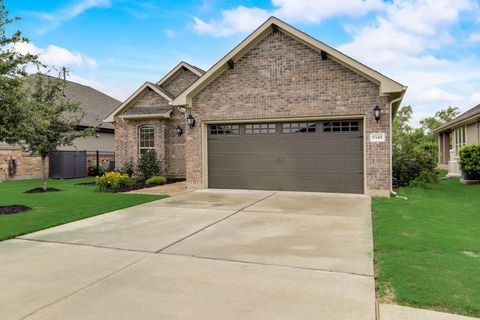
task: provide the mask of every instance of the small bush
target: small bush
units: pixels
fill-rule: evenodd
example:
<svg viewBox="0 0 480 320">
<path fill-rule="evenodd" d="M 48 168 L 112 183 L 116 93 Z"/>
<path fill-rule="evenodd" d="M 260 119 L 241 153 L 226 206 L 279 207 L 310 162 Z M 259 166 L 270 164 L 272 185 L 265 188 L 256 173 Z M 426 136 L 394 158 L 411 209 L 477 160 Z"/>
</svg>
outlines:
<svg viewBox="0 0 480 320">
<path fill-rule="evenodd" d="M 110 171 L 112 172 L 107 172 L 101 176 L 96 176 L 96 184 L 99 191 L 114 190 L 123 187 L 128 187 L 134 184 L 133 183 L 132 179 L 126 174 Z"/>
<path fill-rule="evenodd" d="M 125 161 L 122 168 L 121 167 L 120 171 L 122 174 L 126 174 L 131 177 L 135 174 L 136 170 L 135 164 L 132 158 L 129 160 Z"/>
<path fill-rule="evenodd" d="M 167 183 L 167 179 L 165 177 L 161 176 L 153 176 L 146 180 L 146 182 L 147 184 L 160 185 L 166 184 Z"/>
<path fill-rule="evenodd" d="M 465 179 L 470 180 L 480 180 L 480 144 L 471 144 L 473 145 L 464 146 L 459 152 L 460 162 L 460 167 L 463 175 Z"/>
<path fill-rule="evenodd" d="M 96 165 L 92 165 L 88 167 L 88 175 L 90 176 L 103 175 L 106 171 L 104 167 L 100 165 L 97 171 L 97 167 Z"/>
<path fill-rule="evenodd" d="M 140 174 L 140 177 L 144 180 L 146 180 L 153 176 L 158 174 L 160 170 L 159 161 L 158 161 L 156 152 L 153 150 L 148 150 L 144 155 L 143 154 L 139 160 L 138 165 L 137 167 Z"/>
<path fill-rule="evenodd" d="M 415 179 L 411 181 L 409 185 L 412 186 L 418 186 L 426 188 L 428 188 L 432 185 L 438 183 L 439 179 L 439 172 L 437 171 L 429 171 L 425 170 L 420 172 L 420 173 Z"/>
</svg>

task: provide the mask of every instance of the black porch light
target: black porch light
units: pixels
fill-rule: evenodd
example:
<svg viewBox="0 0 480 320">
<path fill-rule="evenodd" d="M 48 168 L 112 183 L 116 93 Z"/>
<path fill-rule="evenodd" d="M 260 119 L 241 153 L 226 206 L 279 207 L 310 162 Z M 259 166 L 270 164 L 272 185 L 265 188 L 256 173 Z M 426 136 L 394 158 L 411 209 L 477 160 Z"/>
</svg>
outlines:
<svg viewBox="0 0 480 320">
<path fill-rule="evenodd" d="M 178 136 L 181 136 L 183 133 L 183 129 L 179 126 L 176 127 L 176 132 Z"/>
<path fill-rule="evenodd" d="M 379 122 L 381 114 L 381 109 L 378 105 L 374 107 L 373 112 L 374 117 L 377 123 Z"/>
<path fill-rule="evenodd" d="M 191 114 L 187 117 L 187 123 L 191 129 L 192 128 L 195 126 L 195 120 Z"/>
</svg>

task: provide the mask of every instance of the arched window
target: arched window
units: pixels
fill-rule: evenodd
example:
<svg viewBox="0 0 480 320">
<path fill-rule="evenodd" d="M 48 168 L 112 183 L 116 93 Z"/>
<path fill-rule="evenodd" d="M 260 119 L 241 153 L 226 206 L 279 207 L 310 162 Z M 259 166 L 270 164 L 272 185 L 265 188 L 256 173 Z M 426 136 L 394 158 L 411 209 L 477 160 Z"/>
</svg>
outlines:
<svg viewBox="0 0 480 320">
<path fill-rule="evenodd" d="M 154 148 L 154 127 L 150 125 L 145 125 L 138 128 L 139 144 L 139 152 L 141 157 L 144 154 L 149 150 L 153 150 Z"/>
</svg>

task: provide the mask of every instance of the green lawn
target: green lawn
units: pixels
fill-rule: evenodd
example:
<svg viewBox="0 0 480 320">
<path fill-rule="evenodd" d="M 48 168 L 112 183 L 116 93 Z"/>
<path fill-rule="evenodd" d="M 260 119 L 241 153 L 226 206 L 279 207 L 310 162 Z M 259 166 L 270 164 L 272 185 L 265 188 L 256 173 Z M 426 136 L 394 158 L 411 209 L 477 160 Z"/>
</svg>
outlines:
<svg viewBox="0 0 480 320">
<path fill-rule="evenodd" d="M 401 188 L 398 194 L 409 199 L 377 198 L 373 200 L 374 222 L 375 257 L 378 293 L 384 301 L 394 302 L 399 304 L 473 316 L 480 317 L 480 185 L 464 186 L 456 179 L 442 181 L 429 189 L 417 188 Z"/>
<path fill-rule="evenodd" d="M 0 206 L 7 205 L 25 205 L 34 209 L 30 211 L 11 215 L 0 215 L 0 241 L 24 234 L 89 217 L 159 199 L 164 198 L 165 196 L 101 193 L 97 192 L 95 186 L 85 186 L 75 185 L 81 182 L 93 181 L 93 179 L 70 179 L 68 180 L 48 180 L 48 187 L 52 187 L 62 190 L 58 192 L 54 192 L 35 194 L 24 194 L 23 192 L 41 185 L 39 180 L 13 181 L 0 183 Z"/>
</svg>

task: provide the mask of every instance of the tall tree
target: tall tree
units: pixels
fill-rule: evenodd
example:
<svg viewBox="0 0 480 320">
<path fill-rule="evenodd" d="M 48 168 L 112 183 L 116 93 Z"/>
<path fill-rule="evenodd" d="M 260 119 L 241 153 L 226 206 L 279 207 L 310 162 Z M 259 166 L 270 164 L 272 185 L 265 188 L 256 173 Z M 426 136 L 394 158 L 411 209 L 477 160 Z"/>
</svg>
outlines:
<svg viewBox="0 0 480 320">
<path fill-rule="evenodd" d="M 63 68 L 58 77 L 53 77 L 39 73 L 33 76 L 28 77 L 26 82 L 27 94 L 26 96 L 28 107 L 26 111 L 27 118 L 24 122 L 24 128 L 20 134 L 19 142 L 23 149 L 34 155 L 41 157 L 42 175 L 42 189 L 47 192 L 46 158 L 60 146 L 71 145 L 74 139 L 95 134 L 95 129 L 91 128 L 77 131 L 82 115 L 79 102 L 69 101 L 64 95 L 66 70 Z"/>
<path fill-rule="evenodd" d="M 425 130 L 427 134 L 431 134 L 436 129 L 446 122 L 450 121 L 456 117 L 459 113 L 459 108 L 450 106 L 437 112 L 436 112 L 434 116 L 424 118 L 420 121 L 421 127 Z"/>
<path fill-rule="evenodd" d="M 0 140 L 9 143 L 17 143 L 19 140 L 19 134 L 23 129 L 24 121 L 26 117 L 25 108 L 26 108 L 23 81 L 27 74 L 26 67 L 30 64 L 38 64 L 37 56 L 29 54 L 21 54 L 15 49 L 15 45 L 27 42 L 29 40 L 22 36 L 21 32 L 17 31 L 12 34 L 7 34 L 7 26 L 20 19 L 18 18 L 10 18 L 4 0 L 0 0 Z"/>
</svg>

